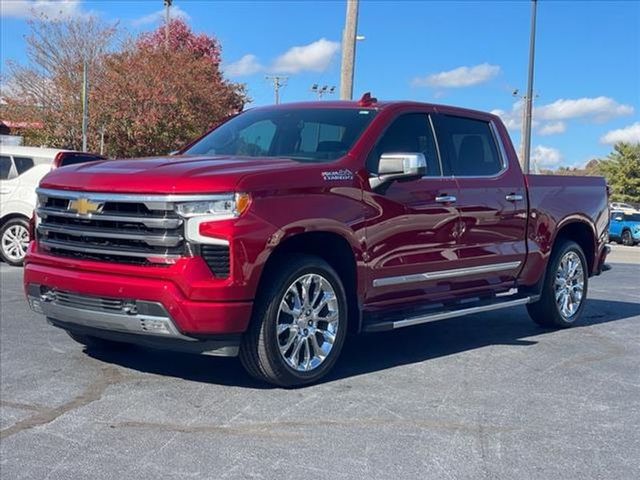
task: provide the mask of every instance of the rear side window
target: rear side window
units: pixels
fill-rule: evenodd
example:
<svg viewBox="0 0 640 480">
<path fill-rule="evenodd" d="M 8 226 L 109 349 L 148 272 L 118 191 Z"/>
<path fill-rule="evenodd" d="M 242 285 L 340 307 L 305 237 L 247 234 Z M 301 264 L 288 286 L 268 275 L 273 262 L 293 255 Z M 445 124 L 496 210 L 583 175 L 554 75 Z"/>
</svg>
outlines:
<svg viewBox="0 0 640 480">
<path fill-rule="evenodd" d="M 490 124 L 486 121 L 446 115 L 435 115 L 433 118 L 441 154 L 444 156 L 445 175 L 464 176 L 489 176 L 497 174 L 503 169 L 503 165 Z"/>
<path fill-rule="evenodd" d="M 382 136 L 367 159 L 368 170 L 377 175 L 380 156 L 387 153 L 423 153 L 427 163 L 427 171 L 426 176 L 440 176 L 441 172 L 435 143 L 427 114 L 419 113 L 412 113 L 400 116 L 392 123 Z"/>
<path fill-rule="evenodd" d="M 104 158 L 97 155 L 88 154 L 82 153 L 63 153 L 60 160 L 59 167 L 89 162 L 91 161 L 104 160 Z"/>
<path fill-rule="evenodd" d="M 27 157 L 17 157 L 15 156 L 13 157 L 16 169 L 18 175 L 21 175 L 30 169 L 34 167 L 34 159 Z"/>
<path fill-rule="evenodd" d="M 11 163 L 11 158 L 7 156 L 0 156 L 0 180 L 5 180 L 9 179 L 9 176 L 11 172 L 12 162 Z"/>
</svg>

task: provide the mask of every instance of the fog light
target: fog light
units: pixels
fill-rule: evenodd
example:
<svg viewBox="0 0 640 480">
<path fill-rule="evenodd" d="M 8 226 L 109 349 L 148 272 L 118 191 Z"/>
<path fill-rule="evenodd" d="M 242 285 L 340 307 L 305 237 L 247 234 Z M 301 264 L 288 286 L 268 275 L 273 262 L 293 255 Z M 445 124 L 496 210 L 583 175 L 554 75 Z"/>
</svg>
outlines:
<svg viewBox="0 0 640 480">
<path fill-rule="evenodd" d="M 151 333 L 160 334 L 164 334 L 171 335 L 172 331 L 169 329 L 167 324 L 165 320 L 155 319 L 145 319 L 141 321 L 142 329 Z"/>
<path fill-rule="evenodd" d="M 33 297 L 29 297 L 29 302 L 31 309 L 35 312 L 40 314 L 44 314 L 44 312 L 42 308 L 41 301 Z"/>
<path fill-rule="evenodd" d="M 132 315 L 136 315 L 138 312 L 137 306 L 135 301 L 125 301 L 124 300 L 122 309 L 124 313 Z"/>
</svg>

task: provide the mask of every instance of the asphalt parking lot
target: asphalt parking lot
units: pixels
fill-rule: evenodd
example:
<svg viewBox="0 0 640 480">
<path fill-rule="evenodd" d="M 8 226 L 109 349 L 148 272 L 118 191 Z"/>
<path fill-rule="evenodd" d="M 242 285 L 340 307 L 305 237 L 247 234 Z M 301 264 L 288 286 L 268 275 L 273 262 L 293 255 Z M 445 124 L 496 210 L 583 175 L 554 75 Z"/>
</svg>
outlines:
<svg viewBox="0 0 640 480">
<path fill-rule="evenodd" d="M 591 281 L 589 299 L 582 326 L 562 331 L 545 331 L 530 321 L 523 307 L 438 322 L 391 333 L 352 338 L 332 375 L 322 384 L 296 390 L 273 389 L 249 380 L 236 359 L 220 359 L 138 349 L 113 353 L 83 351 L 82 347 L 29 310 L 22 294 L 21 270 L 1 265 L 0 378 L 0 476 L 4 479 L 158 479 L 207 478 L 424 479 L 640 479 L 640 248 L 615 246 L 610 262 L 614 269 Z"/>
</svg>

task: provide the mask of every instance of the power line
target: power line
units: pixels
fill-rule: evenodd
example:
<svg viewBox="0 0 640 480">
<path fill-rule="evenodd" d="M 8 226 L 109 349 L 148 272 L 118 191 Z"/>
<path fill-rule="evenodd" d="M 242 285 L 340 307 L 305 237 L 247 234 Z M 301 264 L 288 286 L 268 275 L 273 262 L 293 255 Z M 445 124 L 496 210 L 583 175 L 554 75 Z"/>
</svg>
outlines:
<svg viewBox="0 0 640 480">
<path fill-rule="evenodd" d="M 288 76 L 276 76 L 278 75 L 271 76 L 267 75 L 264 79 L 272 81 L 274 90 L 275 100 L 275 104 L 280 104 L 280 89 L 287 85 Z"/>
</svg>

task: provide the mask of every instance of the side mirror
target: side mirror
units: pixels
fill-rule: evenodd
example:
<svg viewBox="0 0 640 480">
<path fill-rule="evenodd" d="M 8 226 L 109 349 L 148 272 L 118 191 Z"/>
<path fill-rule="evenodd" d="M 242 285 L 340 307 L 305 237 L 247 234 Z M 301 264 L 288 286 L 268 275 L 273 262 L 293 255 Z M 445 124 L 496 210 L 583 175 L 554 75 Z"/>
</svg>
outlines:
<svg viewBox="0 0 640 480">
<path fill-rule="evenodd" d="M 425 175 L 427 171 L 426 163 L 426 159 L 423 153 L 386 153 L 380 156 L 378 171 L 378 175 L 370 178 L 370 184 L 372 189 L 377 189 L 384 185 L 395 181 L 410 180 L 419 178 Z"/>
</svg>

